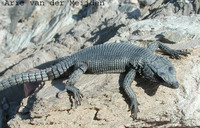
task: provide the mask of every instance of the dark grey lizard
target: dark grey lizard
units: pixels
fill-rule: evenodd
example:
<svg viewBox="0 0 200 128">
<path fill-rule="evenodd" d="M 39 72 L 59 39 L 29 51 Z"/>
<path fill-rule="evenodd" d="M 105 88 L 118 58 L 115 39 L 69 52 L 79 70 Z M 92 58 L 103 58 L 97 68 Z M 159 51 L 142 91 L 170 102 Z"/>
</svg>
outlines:
<svg viewBox="0 0 200 128">
<path fill-rule="evenodd" d="M 98 45 L 88 48 L 82 50 L 70 56 L 65 57 L 64 59 L 53 66 L 42 70 L 32 72 L 28 72 L 12 76 L 0 82 L 0 90 L 1 92 L 5 89 L 15 85 L 22 84 L 28 82 L 34 82 L 52 80 L 59 77 L 64 73 L 71 67 L 74 69 L 74 72 L 70 75 L 65 87 L 65 91 L 69 91 L 73 92 L 74 96 L 74 100 L 75 106 L 80 105 L 81 103 L 82 94 L 80 92 L 77 88 L 73 86 L 82 74 L 87 73 L 95 74 L 104 73 L 123 73 L 127 72 L 124 79 L 123 83 L 123 87 L 131 102 L 130 108 L 133 118 L 136 119 L 138 110 L 138 104 L 136 96 L 131 87 L 131 83 L 132 83 L 135 77 L 136 73 L 140 74 L 144 78 L 149 79 L 150 81 L 159 83 L 171 88 L 177 89 L 179 86 L 178 82 L 176 78 L 176 73 L 175 69 L 167 58 L 162 56 L 154 55 L 153 53 L 158 47 L 172 56 L 172 57 L 179 58 L 181 57 L 178 55 L 185 55 L 189 54 L 180 50 L 175 50 L 171 49 L 159 42 L 153 42 L 148 45 L 148 48 L 140 47 L 127 43 L 115 43 Z"/>
</svg>

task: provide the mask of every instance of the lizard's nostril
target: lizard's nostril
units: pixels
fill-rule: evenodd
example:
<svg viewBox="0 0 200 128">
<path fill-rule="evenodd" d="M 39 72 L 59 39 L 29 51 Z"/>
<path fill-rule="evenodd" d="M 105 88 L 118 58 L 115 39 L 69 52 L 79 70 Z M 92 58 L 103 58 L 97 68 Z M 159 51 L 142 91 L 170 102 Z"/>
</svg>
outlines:
<svg viewBox="0 0 200 128">
<path fill-rule="evenodd" d="M 177 89 L 179 87 L 179 83 L 178 82 L 174 82 L 176 83 L 173 83 L 172 88 Z"/>
</svg>

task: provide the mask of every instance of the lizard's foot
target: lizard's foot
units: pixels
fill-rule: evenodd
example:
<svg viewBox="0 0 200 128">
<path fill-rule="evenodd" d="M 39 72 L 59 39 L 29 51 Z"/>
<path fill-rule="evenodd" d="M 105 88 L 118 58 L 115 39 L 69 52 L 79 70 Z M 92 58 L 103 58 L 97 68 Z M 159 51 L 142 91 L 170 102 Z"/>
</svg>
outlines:
<svg viewBox="0 0 200 128">
<path fill-rule="evenodd" d="M 172 58 L 179 59 L 181 58 L 180 55 L 187 56 L 189 53 L 190 55 L 190 52 L 179 50 L 171 50 L 170 53 Z"/>
<path fill-rule="evenodd" d="M 136 120 L 137 118 L 137 112 L 139 111 L 138 106 L 139 103 L 135 100 L 133 99 L 132 98 L 130 108 L 131 114 L 131 118 L 132 116 L 133 120 Z"/>
<path fill-rule="evenodd" d="M 58 97 L 60 97 L 58 96 L 64 92 L 68 91 L 72 92 L 74 96 L 74 101 L 75 107 L 76 109 L 78 105 L 81 105 L 81 99 L 83 96 L 83 95 L 78 88 L 77 88 L 73 86 L 66 86 L 65 90 L 58 93 L 57 96 Z"/>
</svg>

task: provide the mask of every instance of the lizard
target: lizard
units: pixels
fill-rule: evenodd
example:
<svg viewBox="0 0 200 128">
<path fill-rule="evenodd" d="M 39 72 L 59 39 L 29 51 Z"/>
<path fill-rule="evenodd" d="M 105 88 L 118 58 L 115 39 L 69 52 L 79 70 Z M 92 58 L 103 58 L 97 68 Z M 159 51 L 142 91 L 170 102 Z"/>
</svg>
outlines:
<svg viewBox="0 0 200 128">
<path fill-rule="evenodd" d="M 126 73 L 124 78 L 122 87 L 130 100 L 130 105 L 131 115 L 134 120 L 137 119 L 138 106 L 138 102 L 135 94 L 131 86 L 131 85 L 135 78 L 136 74 L 140 75 L 143 78 L 147 79 L 152 82 L 158 83 L 165 86 L 174 89 L 176 89 L 180 86 L 176 77 L 176 71 L 172 64 L 167 57 L 161 56 L 153 53 L 159 48 L 173 57 L 173 58 L 180 59 L 182 55 L 187 56 L 188 52 L 180 50 L 174 50 L 168 47 L 162 43 L 158 41 L 153 42 L 149 43 L 147 47 L 140 47 L 130 43 L 125 42 L 121 43 L 112 43 L 97 45 L 87 48 L 81 50 L 75 53 L 70 56 L 63 57 L 59 62 L 47 68 L 36 71 L 30 72 L 26 72 L 12 76 L 0 82 L 0 95 L 3 95 L 2 92 L 5 89 L 13 86 L 25 83 L 42 82 L 55 79 L 59 77 L 66 72 L 70 68 L 74 69 L 67 81 L 65 86 L 65 90 L 61 91 L 58 93 L 68 91 L 72 92 L 74 99 L 74 103 L 75 107 L 81 104 L 81 100 L 83 96 L 79 89 L 74 86 L 76 82 L 82 74 L 90 74 L 113 73 Z"/>
</svg>

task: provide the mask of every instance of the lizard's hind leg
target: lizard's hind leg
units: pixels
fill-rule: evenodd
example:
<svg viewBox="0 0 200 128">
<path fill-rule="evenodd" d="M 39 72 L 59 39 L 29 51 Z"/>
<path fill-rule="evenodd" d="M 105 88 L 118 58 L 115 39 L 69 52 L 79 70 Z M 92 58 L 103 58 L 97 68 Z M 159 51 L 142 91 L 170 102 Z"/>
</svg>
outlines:
<svg viewBox="0 0 200 128">
<path fill-rule="evenodd" d="M 80 77 L 81 75 L 85 73 L 87 69 L 87 65 L 84 63 L 79 64 L 75 65 L 75 70 L 69 77 L 69 78 L 66 83 L 65 90 L 58 93 L 57 95 L 58 95 L 64 92 L 68 91 L 72 92 L 74 96 L 74 101 L 75 107 L 76 109 L 78 105 L 81 105 L 81 99 L 83 96 L 78 88 L 74 87 L 74 85 Z"/>
</svg>

